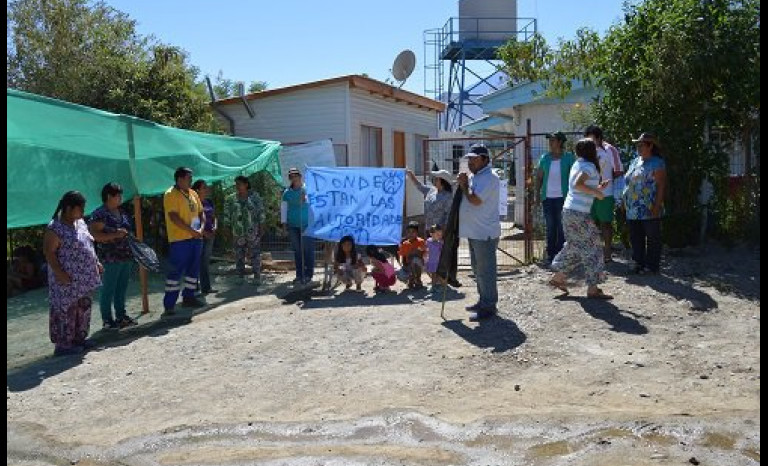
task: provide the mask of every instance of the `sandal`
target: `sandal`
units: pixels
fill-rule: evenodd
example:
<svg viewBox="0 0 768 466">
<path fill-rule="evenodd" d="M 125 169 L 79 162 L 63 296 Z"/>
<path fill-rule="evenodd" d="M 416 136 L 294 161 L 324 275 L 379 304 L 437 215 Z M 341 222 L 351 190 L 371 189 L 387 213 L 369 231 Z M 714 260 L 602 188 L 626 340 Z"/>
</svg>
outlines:
<svg viewBox="0 0 768 466">
<path fill-rule="evenodd" d="M 548 281 L 548 285 L 555 288 L 560 290 L 561 291 L 566 295 L 570 293 L 566 286 L 565 282 L 558 281 L 553 278 Z"/>
</svg>

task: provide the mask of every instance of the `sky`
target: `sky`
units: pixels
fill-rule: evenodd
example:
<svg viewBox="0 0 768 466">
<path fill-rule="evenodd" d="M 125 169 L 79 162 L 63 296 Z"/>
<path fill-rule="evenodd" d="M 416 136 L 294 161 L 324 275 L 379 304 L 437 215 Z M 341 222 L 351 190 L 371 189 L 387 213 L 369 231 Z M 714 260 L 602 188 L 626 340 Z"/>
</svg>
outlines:
<svg viewBox="0 0 768 466">
<path fill-rule="evenodd" d="M 420 94 L 424 93 L 424 30 L 443 27 L 449 17 L 458 16 L 458 2 L 454 0 L 391 0 L 387 1 L 333 0 L 216 0 L 106 0 L 107 4 L 126 13 L 137 22 L 138 33 L 152 35 L 162 42 L 180 47 L 189 53 L 191 63 L 213 78 L 222 70 L 225 77 L 239 81 L 265 81 L 270 89 L 351 74 L 364 74 L 382 81 L 389 77 L 393 61 L 400 51 L 410 48 L 417 56 L 416 69 L 402 88 Z M 539 30 L 551 45 L 560 37 L 572 38 L 578 28 L 586 26 L 603 33 L 622 17 L 622 2 L 618 0 L 518 0 L 518 17 L 537 18 Z"/>
</svg>

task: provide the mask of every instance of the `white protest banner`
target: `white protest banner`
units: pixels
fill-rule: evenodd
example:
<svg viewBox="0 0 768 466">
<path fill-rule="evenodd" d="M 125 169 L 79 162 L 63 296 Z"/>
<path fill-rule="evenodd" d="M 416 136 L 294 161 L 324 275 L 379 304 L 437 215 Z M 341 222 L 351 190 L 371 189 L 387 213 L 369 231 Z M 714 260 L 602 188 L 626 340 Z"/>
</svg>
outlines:
<svg viewBox="0 0 768 466">
<path fill-rule="evenodd" d="M 332 143 L 330 139 L 325 139 L 301 144 L 291 145 L 282 145 L 279 158 L 284 185 L 288 187 L 289 183 L 287 176 L 288 170 L 294 166 L 303 172 L 307 166 L 332 167 L 336 167 L 336 159 Z"/>
<path fill-rule="evenodd" d="M 405 185 L 405 173 L 404 169 L 350 167 L 338 168 L 312 167 L 307 168 L 305 175 L 305 183 L 310 213 L 310 221 L 306 234 L 312 237 L 329 241 L 338 241 L 344 236 L 351 235 L 358 245 L 390 245 L 399 244 L 401 239 Z"/>
</svg>

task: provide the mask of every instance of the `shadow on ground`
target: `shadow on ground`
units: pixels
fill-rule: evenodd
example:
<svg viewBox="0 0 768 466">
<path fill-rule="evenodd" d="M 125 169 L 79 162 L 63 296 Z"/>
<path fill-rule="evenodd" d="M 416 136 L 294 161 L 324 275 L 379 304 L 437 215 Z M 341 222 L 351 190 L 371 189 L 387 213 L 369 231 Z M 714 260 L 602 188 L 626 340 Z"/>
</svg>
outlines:
<svg viewBox="0 0 768 466">
<path fill-rule="evenodd" d="M 441 324 L 446 328 L 452 331 L 457 335 L 469 343 L 479 348 L 492 348 L 492 353 L 502 353 L 518 347 L 526 341 L 527 337 L 525 333 L 513 321 L 497 315 L 493 317 L 479 321 L 477 325 L 473 327 L 468 326 L 461 320 L 446 320 Z"/>
</svg>

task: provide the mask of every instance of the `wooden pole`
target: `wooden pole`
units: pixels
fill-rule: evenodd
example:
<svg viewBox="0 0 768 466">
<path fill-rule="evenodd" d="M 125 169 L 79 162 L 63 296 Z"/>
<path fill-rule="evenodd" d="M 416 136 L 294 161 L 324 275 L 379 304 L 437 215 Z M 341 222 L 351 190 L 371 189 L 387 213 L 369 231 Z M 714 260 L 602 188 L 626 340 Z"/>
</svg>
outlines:
<svg viewBox="0 0 768 466">
<path fill-rule="evenodd" d="M 441 317 L 444 321 L 446 320 L 444 314 L 446 300 L 447 288 L 447 277 L 444 282 L 443 285 L 442 301 L 441 308 Z"/>
<path fill-rule="evenodd" d="M 126 123 L 129 163 L 129 167 L 135 193 L 133 198 L 134 208 L 134 215 L 136 227 L 136 236 L 139 241 L 143 241 L 143 224 L 141 212 L 141 198 L 139 194 L 140 191 L 137 183 L 138 177 L 136 166 L 136 154 L 133 127 L 133 122 L 129 118 Z M 147 274 L 146 269 L 140 266 L 139 271 L 140 282 L 142 298 L 142 310 L 141 315 L 145 315 L 149 313 Z"/>
<path fill-rule="evenodd" d="M 143 267 L 139 266 L 139 273 L 142 301 L 142 310 L 141 315 L 145 315 L 149 313 L 148 292 L 147 270 Z M 143 241 L 143 226 L 141 210 L 141 197 L 137 194 L 133 197 L 134 209 L 134 214 L 136 226 L 136 236 L 139 241 Z"/>
</svg>

